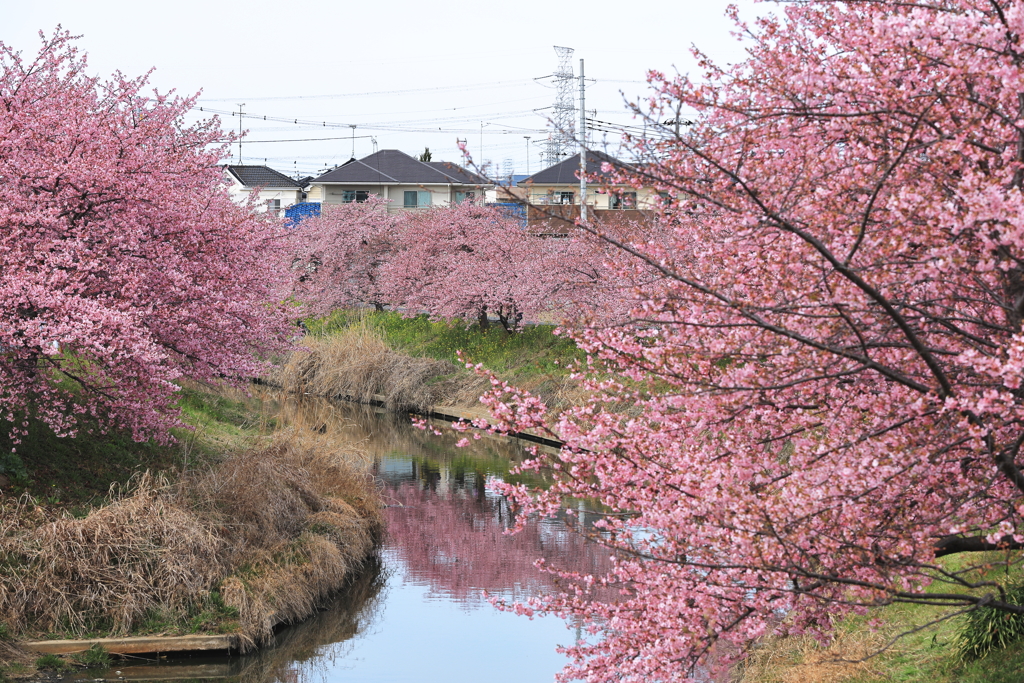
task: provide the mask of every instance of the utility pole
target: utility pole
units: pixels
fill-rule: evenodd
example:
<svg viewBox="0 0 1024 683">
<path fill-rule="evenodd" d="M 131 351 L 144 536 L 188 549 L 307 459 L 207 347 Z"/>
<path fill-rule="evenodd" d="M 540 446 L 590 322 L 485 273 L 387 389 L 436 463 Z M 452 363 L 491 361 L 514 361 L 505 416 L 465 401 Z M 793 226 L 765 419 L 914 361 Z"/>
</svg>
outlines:
<svg viewBox="0 0 1024 683">
<path fill-rule="evenodd" d="M 531 136 L 524 136 L 526 143 L 526 159 L 527 175 L 530 175 L 529 167 L 530 146 L 530 142 Z"/>
<path fill-rule="evenodd" d="M 239 165 L 242 165 L 242 141 L 243 125 L 242 121 L 243 117 L 243 109 L 246 103 L 242 103 L 237 105 L 239 108 L 239 138 L 238 142 L 239 154 L 239 159 L 238 161 Z"/>
<path fill-rule="evenodd" d="M 581 222 L 586 223 L 587 219 L 587 180 L 586 176 L 587 168 L 586 160 L 588 151 L 587 148 L 585 112 L 585 94 L 584 61 L 581 57 L 580 64 L 579 86 L 580 92 L 580 204 L 580 218 Z"/>
<path fill-rule="evenodd" d="M 355 160 L 354 151 L 354 145 L 355 133 L 357 124 L 348 124 L 352 130 L 352 145 L 351 158 Z"/>
</svg>

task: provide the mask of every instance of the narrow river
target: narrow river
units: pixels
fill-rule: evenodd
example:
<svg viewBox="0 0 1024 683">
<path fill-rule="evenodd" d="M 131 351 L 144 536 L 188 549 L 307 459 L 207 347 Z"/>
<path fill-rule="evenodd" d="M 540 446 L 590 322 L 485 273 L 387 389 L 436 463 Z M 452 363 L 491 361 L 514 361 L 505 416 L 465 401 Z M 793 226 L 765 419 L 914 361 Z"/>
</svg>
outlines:
<svg viewBox="0 0 1024 683">
<path fill-rule="evenodd" d="M 540 520 L 513 537 L 503 533 L 512 522 L 506 500 L 488 490 L 488 483 L 508 480 L 510 467 L 528 454 L 517 440 L 486 438 L 456 449 L 454 435 L 437 436 L 411 426 L 408 418 L 353 404 L 313 400 L 277 402 L 271 395 L 264 400 L 266 414 L 280 421 L 315 427 L 324 437 L 357 442 L 367 453 L 367 462 L 382 487 L 389 535 L 379 557 L 326 610 L 304 623 L 281 630 L 274 647 L 244 657 L 191 659 L 136 666 L 127 664 L 99 676 L 117 680 L 230 679 L 254 683 L 403 682 L 546 683 L 567 661 L 555 648 L 578 638 L 576 629 L 554 618 L 529 619 L 495 609 L 484 594 L 512 601 L 553 591 L 553 580 L 532 565 L 539 558 L 579 572 L 598 572 L 608 568 L 607 554 L 569 529 L 561 520 Z"/>
</svg>

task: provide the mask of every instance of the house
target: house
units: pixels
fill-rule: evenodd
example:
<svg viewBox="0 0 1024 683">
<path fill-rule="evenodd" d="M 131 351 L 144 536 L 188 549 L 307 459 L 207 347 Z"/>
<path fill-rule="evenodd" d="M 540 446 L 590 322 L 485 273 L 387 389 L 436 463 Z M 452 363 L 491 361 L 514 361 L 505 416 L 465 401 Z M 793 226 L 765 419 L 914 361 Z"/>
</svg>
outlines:
<svg viewBox="0 0 1024 683">
<path fill-rule="evenodd" d="M 586 172 L 588 176 L 587 207 L 599 210 L 644 210 L 657 208 L 659 194 L 652 188 L 635 188 L 631 186 L 612 184 L 609 173 L 602 172 L 602 165 L 607 164 L 620 168 L 628 168 L 627 164 L 597 150 L 589 150 L 587 154 Z M 517 186 L 525 189 L 520 191 L 524 199 L 534 205 L 579 205 L 579 190 L 580 153 L 518 181 Z"/>
<path fill-rule="evenodd" d="M 365 201 L 371 194 L 390 201 L 388 211 L 414 210 L 457 203 L 467 200 L 483 200 L 485 192 L 493 186 L 486 179 L 450 162 L 423 162 L 398 150 L 388 149 L 379 151 L 361 159 L 354 159 L 310 181 L 309 196 L 318 198 L 325 204 L 338 204 Z"/>
<path fill-rule="evenodd" d="M 283 209 L 305 199 L 304 186 L 301 181 L 294 180 L 285 175 L 266 166 L 246 165 L 226 165 L 224 168 L 229 181 L 229 193 L 236 202 L 245 203 L 253 191 L 257 191 L 257 205 L 267 211 L 279 216 L 283 215 Z"/>
<path fill-rule="evenodd" d="M 580 154 L 578 153 L 563 161 L 518 181 L 515 186 L 507 191 L 511 197 L 528 205 L 528 224 L 545 232 L 562 232 L 580 216 Z M 659 206 L 659 193 L 653 188 L 644 187 L 640 188 L 614 183 L 610 174 L 601 170 L 604 163 L 619 168 L 629 168 L 622 162 L 597 150 L 588 150 L 586 156 L 588 218 L 608 223 L 645 222 Z"/>
</svg>

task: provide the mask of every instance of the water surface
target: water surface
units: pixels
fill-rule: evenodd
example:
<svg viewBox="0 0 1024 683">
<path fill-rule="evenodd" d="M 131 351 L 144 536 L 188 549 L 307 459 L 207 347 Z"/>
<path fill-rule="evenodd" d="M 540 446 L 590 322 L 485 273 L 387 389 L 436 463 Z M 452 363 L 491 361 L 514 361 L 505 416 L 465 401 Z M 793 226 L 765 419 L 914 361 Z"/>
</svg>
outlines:
<svg viewBox="0 0 1024 683">
<path fill-rule="evenodd" d="M 413 427 L 407 418 L 358 405 L 312 400 L 279 402 L 272 396 L 267 398 L 267 410 L 281 420 L 312 426 L 327 437 L 356 441 L 365 450 L 385 498 L 388 538 L 379 556 L 327 609 L 306 622 L 281 630 L 273 647 L 245 657 L 192 659 L 153 666 L 122 666 L 118 669 L 125 680 L 225 678 L 255 683 L 335 683 L 434 682 L 543 683 L 551 680 L 567 661 L 555 647 L 573 643 L 579 631 L 554 618 L 529 619 L 495 609 L 484 596 L 516 601 L 554 590 L 554 581 L 532 565 L 538 559 L 579 572 L 598 572 L 608 569 L 608 555 L 558 520 L 533 521 L 513 537 L 503 532 L 514 522 L 506 500 L 487 489 L 490 483 L 509 480 L 510 466 L 529 454 L 516 440 L 486 438 L 456 449 L 454 434 L 439 437 Z"/>
</svg>

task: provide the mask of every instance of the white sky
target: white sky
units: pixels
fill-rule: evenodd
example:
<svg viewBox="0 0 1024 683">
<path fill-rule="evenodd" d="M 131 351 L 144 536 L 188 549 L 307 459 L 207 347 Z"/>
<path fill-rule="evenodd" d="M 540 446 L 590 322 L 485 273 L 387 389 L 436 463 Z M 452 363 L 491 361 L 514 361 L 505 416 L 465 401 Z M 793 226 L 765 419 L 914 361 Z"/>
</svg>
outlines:
<svg viewBox="0 0 1024 683">
<path fill-rule="evenodd" d="M 472 155 L 500 166 L 507 158 L 517 174 L 529 171 L 538 172 L 555 92 L 549 75 L 558 67 L 553 45 L 572 47 L 575 74 L 583 57 L 588 80 L 586 106 L 600 121 L 634 124 L 623 103 L 644 93 L 646 69 L 698 73 L 689 49 L 693 43 L 722 63 L 744 58 L 721 0 L 657 0 L 636 4 L 608 0 L 557 4 L 535 0 L 500 3 L 415 2 L 396 0 L 388 3 L 185 0 L 158 2 L 111 0 L 3 1 L 0 41 L 29 55 L 39 50 L 38 30 L 51 33 L 58 24 L 77 35 L 94 74 L 107 75 L 118 69 L 132 77 L 155 67 L 151 81 L 157 88 L 189 94 L 202 90 L 200 106 L 227 112 L 244 102 L 246 114 L 326 122 L 328 127 L 265 122 L 246 118 L 243 125 L 250 131 L 242 148 L 244 163 L 265 163 L 287 174 L 314 174 L 352 156 L 351 124 L 356 124 L 355 157 L 372 153 L 372 135 L 380 149 L 398 149 L 416 155 L 429 145 L 435 160 L 462 162 L 456 139 L 467 139 Z M 615 155 L 619 141 L 614 134 L 593 133 L 593 141 Z M 743 18 L 754 19 L 753 0 L 737 0 Z M 221 116 L 224 126 L 238 130 L 238 117 Z M 260 143 L 265 140 L 311 139 L 315 141 Z"/>
</svg>

